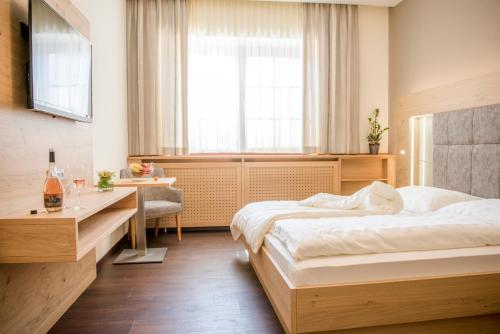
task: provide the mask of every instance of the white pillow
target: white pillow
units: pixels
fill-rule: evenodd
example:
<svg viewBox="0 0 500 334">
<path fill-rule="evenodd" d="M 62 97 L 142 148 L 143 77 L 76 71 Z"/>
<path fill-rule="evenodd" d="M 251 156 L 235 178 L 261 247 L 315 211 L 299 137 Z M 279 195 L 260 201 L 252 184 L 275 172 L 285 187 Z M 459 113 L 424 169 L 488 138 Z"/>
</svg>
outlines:
<svg viewBox="0 0 500 334">
<path fill-rule="evenodd" d="M 396 189 L 400 194 L 403 199 L 404 205 L 404 210 L 414 212 L 423 212 L 434 211 L 451 204 L 480 199 L 480 198 L 463 193 L 434 187 L 420 186 L 409 186 Z"/>
</svg>

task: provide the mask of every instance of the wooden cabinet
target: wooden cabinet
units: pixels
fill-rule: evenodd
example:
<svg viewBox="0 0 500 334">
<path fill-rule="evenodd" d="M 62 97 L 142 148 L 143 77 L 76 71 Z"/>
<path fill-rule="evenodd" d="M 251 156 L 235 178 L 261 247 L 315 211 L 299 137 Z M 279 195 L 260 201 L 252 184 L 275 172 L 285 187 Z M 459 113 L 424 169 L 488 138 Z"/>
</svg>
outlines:
<svg viewBox="0 0 500 334">
<path fill-rule="evenodd" d="M 153 162 L 156 168 L 164 168 L 167 176 L 177 178 L 176 187 L 184 190 L 183 227 L 202 227 L 229 226 L 233 216 L 244 204 L 251 202 L 269 200 L 300 200 L 320 192 L 349 195 L 376 180 L 395 185 L 395 174 L 394 155 L 277 155 L 203 155 L 130 157 L 128 162 Z M 175 226 L 174 219 L 166 218 L 160 222 L 161 226 Z"/>
<path fill-rule="evenodd" d="M 17 197 L 0 203 L 0 286 L 3 296 L 0 301 L 0 322 L 5 330 L 0 332 L 17 333 L 46 333 L 96 277 L 96 245 L 137 212 L 136 188 L 117 188 L 112 192 L 100 193 L 94 188 L 82 193 L 81 200 L 84 209 L 78 211 L 67 209 L 57 213 L 30 215 L 30 209 L 41 207 L 42 194 Z"/>
</svg>

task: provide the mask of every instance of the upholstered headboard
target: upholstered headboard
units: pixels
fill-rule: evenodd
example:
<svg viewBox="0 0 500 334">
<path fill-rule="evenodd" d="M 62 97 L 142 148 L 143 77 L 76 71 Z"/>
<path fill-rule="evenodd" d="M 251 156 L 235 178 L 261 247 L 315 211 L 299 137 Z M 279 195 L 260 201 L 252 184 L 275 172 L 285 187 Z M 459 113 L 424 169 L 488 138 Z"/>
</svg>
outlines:
<svg viewBox="0 0 500 334">
<path fill-rule="evenodd" d="M 433 114 L 433 182 L 434 186 L 458 191 L 486 198 L 500 198 L 500 104 L 495 104 L 456 111 L 442 112 Z"/>
</svg>

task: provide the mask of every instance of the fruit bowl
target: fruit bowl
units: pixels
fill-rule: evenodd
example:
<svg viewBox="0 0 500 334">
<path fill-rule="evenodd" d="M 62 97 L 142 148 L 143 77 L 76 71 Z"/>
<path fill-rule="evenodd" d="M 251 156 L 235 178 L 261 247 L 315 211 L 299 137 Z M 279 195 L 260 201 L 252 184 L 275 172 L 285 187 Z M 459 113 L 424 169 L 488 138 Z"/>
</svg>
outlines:
<svg viewBox="0 0 500 334">
<path fill-rule="evenodd" d="M 150 177 L 153 172 L 154 168 L 152 164 L 150 163 L 133 163 L 129 164 L 129 169 L 131 173 L 134 177 Z"/>
</svg>

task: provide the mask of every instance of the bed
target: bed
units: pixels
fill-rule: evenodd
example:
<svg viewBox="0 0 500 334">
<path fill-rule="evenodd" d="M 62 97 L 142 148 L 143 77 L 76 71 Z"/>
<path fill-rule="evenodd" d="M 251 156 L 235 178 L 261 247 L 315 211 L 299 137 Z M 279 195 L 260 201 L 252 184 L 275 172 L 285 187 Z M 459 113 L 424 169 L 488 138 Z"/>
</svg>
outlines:
<svg viewBox="0 0 500 334">
<path fill-rule="evenodd" d="M 325 256 L 297 261 L 276 234 L 267 233 L 259 252 L 255 253 L 245 241 L 252 265 L 286 333 L 312 333 L 317 332 L 350 333 L 500 333 L 500 245 L 448 249 L 407 251 L 386 253 Z M 434 184 L 441 188 L 454 190 L 484 198 L 500 198 L 500 105 L 434 114 Z"/>
</svg>

